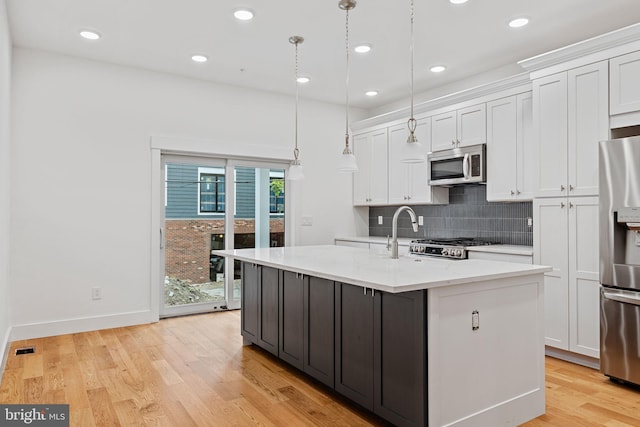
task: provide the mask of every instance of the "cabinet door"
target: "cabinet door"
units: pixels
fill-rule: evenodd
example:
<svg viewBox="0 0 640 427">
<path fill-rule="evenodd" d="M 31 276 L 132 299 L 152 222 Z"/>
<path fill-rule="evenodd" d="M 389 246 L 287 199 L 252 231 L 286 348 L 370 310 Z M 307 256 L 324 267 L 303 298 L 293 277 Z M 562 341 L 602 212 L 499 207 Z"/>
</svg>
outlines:
<svg viewBox="0 0 640 427">
<path fill-rule="evenodd" d="M 335 283 L 335 351 L 335 390 L 350 399 L 369 410 L 373 410 L 373 374 L 374 344 L 373 340 L 374 328 L 374 300 L 369 289 L 341 283 Z"/>
<path fill-rule="evenodd" d="M 401 163 L 401 156 L 402 148 L 406 141 L 408 134 L 408 129 L 406 124 L 396 125 L 388 129 L 389 141 L 389 204 L 407 204 L 409 195 L 409 171 L 411 164 Z M 420 143 L 424 144 L 419 135 L 417 135 Z M 425 184 L 426 182 L 426 170 L 425 168 Z"/>
<path fill-rule="evenodd" d="M 369 205 L 369 191 L 370 183 L 369 179 L 371 166 L 370 162 L 371 154 L 371 146 L 370 142 L 371 137 L 371 133 L 364 133 L 366 134 L 356 135 L 353 138 L 353 148 L 358 166 L 358 171 L 353 173 L 353 205 Z"/>
<path fill-rule="evenodd" d="M 599 322 L 600 310 L 598 238 L 598 222 L 599 206 L 597 197 L 569 198 L 569 281 L 570 351 L 599 359 L 599 337 L 600 327 Z"/>
<path fill-rule="evenodd" d="M 545 273 L 544 282 L 545 340 L 546 345 L 562 349 L 569 350 L 569 315 L 568 311 L 569 303 L 568 280 L 568 208 L 566 198 L 559 199 L 550 198 L 546 199 L 534 199 L 533 205 L 534 223 L 534 263 L 553 267 L 551 272 Z M 589 231 L 595 234 L 595 229 Z"/>
<path fill-rule="evenodd" d="M 432 145 L 432 151 L 436 151 L 453 148 L 455 147 L 457 138 L 457 126 L 456 122 L 457 118 L 457 111 L 446 112 L 432 117 L 431 131 L 432 135 L 431 141 Z"/>
<path fill-rule="evenodd" d="M 259 316 L 258 329 L 258 339 L 256 344 L 275 355 L 278 356 L 279 324 L 279 314 L 278 310 L 279 300 L 279 293 L 280 271 L 270 267 L 260 266 L 258 269 L 260 273 L 259 286 L 259 301 L 258 312 Z"/>
<path fill-rule="evenodd" d="M 370 164 L 369 172 L 370 190 L 370 204 L 388 204 L 388 153 L 387 130 L 385 129 L 373 134 L 371 139 Z"/>
<path fill-rule="evenodd" d="M 640 52 L 636 52 L 611 59 L 609 63 L 611 76 L 610 81 L 610 111 L 611 115 L 640 111 Z"/>
<path fill-rule="evenodd" d="M 535 164 L 532 160 L 535 154 L 535 147 L 533 123 L 533 98 L 531 92 L 520 94 L 516 98 L 517 110 L 517 119 L 516 123 L 517 127 L 517 181 L 516 193 L 519 200 L 533 200 L 534 184 Z"/>
<path fill-rule="evenodd" d="M 565 196 L 567 192 L 567 133 L 568 129 L 567 118 L 567 73 L 560 73 L 539 79 L 533 80 L 533 121 L 535 133 L 535 142 L 537 147 L 534 158 L 535 166 L 535 188 L 534 192 L 536 197 Z"/>
<path fill-rule="evenodd" d="M 387 135 L 387 128 L 354 136 L 353 140 L 354 148 L 354 152 L 358 166 L 359 171 L 354 173 L 353 201 L 354 205 L 365 205 L 386 204 L 388 200 L 388 196 Z"/>
<path fill-rule="evenodd" d="M 568 71 L 568 183 L 569 195 L 581 196 L 586 195 L 598 195 L 598 145 L 600 141 L 609 139 L 608 86 L 608 71 L 607 62 L 603 61 Z"/>
<path fill-rule="evenodd" d="M 293 366 L 301 370 L 303 369 L 303 340 L 304 300 L 303 296 L 304 292 L 304 276 L 298 273 L 283 270 L 280 288 L 279 321 L 280 328 L 279 351 L 279 357 Z"/>
<path fill-rule="evenodd" d="M 334 314 L 335 306 L 334 281 L 313 277 L 309 277 L 304 283 L 304 306 L 305 310 L 304 321 L 304 361 L 303 370 L 311 376 L 330 387 L 334 388 Z"/>
<path fill-rule="evenodd" d="M 517 137 L 517 102 L 516 97 L 512 96 L 487 103 L 487 201 L 507 201 L 515 199 L 517 195 Z"/>
<path fill-rule="evenodd" d="M 419 118 L 415 133 L 423 148 L 425 156 L 425 164 L 409 164 L 400 162 L 403 145 L 407 143 L 408 129 L 406 124 L 399 125 L 389 128 L 389 204 L 414 204 L 437 203 L 448 203 L 448 189 L 439 187 L 432 188 L 428 184 L 428 166 L 426 160 L 426 156 L 431 146 L 431 117 Z"/>
<path fill-rule="evenodd" d="M 457 110 L 457 138 L 458 146 L 467 146 L 471 145 L 482 144 L 486 142 L 486 116 L 485 103 Z"/>
<path fill-rule="evenodd" d="M 258 339 L 259 307 L 259 265 L 243 262 L 241 263 L 241 284 L 242 288 L 241 301 L 241 333 L 244 339 L 253 343 L 257 343 Z"/>
<path fill-rule="evenodd" d="M 374 411 L 397 426 L 424 426 L 426 415 L 426 325 L 425 290 L 395 294 L 375 292 L 374 327 Z"/>
</svg>

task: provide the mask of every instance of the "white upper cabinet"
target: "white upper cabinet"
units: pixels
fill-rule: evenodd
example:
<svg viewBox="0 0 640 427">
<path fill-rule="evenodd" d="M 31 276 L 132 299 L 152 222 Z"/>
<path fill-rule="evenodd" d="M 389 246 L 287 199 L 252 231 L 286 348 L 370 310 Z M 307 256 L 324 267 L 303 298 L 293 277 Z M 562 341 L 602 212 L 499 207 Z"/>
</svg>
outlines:
<svg viewBox="0 0 640 427">
<path fill-rule="evenodd" d="M 601 62 L 533 80 L 533 112 L 534 140 L 537 147 L 534 153 L 535 170 L 534 177 L 534 196 L 539 197 L 598 195 L 598 167 L 597 154 L 599 141 L 608 139 L 608 69 L 606 61 Z"/>
<path fill-rule="evenodd" d="M 358 172 L 354 172 L 353 185 L 353 205 L 383 205 L 388 203 L 388 181 L 387 156 L 388 152 L 387 137 L 387 128 L 382 129 L 353 136 L 353 148 L 359 169 Z"/>
<path fill-rule="evenodd" d="M 533 196 L 533 173 L 531 160 L 534 148 L 532 122 L 532 92 L 522 94 L 487 102 L 487 201 L 496 201 L 532 200 Z"/>
<path fill-rule="evenodd" d="M 476 105 L 436 115 L 432 117 L 432 151 L 436 151 L 458 147 L 486 143 L 486 116 L 485 103 Z"/>
<path fill-rule="evenodd" d="M 610 60 L 610 110 L 611 115 L 640 111 L 640 52 L 634 52 L 629 54 L 617 57 Z"/>
<path fill-rule="evenodd" d="M 405 123 L 388 128 L 389 142 L 389 204 L 426 204 L 433 203 L 444 204 L 448 203 L 448 189 L 441 187 L 429 187 L 428 182 L 428 166 L 426 162 L 422 164 L 409 164 L 400 162 L 402 150 L 408 136 L 408 128 Z M 423 148 L 426 161 L 426 154 L 430 151 L 431 143 L 431 117 L 417 118 L 416 136 Z"/>
<path fill-rule="evenodd" d="M 598 195 L 598 153 L 599 141 L 609 139 L 608 84 L 608 69 L 606 61 L 604 61 L 568 71 L 568 187 L 570 196 L 577 196 Z"/>
</svg>

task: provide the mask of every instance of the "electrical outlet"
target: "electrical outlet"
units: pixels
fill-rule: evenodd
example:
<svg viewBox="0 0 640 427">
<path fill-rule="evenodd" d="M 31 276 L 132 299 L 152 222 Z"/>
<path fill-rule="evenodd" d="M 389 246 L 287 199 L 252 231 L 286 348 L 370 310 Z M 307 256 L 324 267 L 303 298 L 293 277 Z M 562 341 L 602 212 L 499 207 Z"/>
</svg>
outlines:
<svg viewBox="0 0 640 427">
<path fill-rule="evenodd" d="M 380 215 L 378 217 L 378 225 L 383 225 L 383 217 L 384 216 Z"/>
<path fill-rule="evenodd" d="M 424 220 L 423 216 L 418 216 L 418 224 L 419 226 L 423 226 L 424 224 Z"/>
<path fill-rule="evenodd" d="M 100 300 L 102 297 L 102 289 L 99 287 L 93 287 L 91 291 L 92 293 L 92 299 L 95 300 Z"/>
</svg>

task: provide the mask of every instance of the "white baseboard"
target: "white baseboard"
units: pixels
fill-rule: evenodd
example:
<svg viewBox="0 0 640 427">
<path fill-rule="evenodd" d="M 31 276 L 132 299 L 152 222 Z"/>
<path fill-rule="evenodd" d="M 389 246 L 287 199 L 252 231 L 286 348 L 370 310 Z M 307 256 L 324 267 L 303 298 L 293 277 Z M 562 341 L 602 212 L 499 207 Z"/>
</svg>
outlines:
<svg viewBox="0 0 640 427">
<path fill-rule="evenodd" d="M 68 319 L 50 322 L 46 322 L 18 325 L 13 325 L 11 329 L 9 340 L 12 341 L 45 337 L 97 330 L 151 323 L 158 321 L 158 315 L 149 310 L 142 311 L 113 314 L 102 316 Z"/>
<path fill-rule="evenodd" d="M 545 349 L 545 355 L 559 359 L 576 364 L 577 364 L 597 370 L 600 370 L 600 363 L 599 359 L 594 358 L 587 356 L 546 346 Z"/>
</svg>

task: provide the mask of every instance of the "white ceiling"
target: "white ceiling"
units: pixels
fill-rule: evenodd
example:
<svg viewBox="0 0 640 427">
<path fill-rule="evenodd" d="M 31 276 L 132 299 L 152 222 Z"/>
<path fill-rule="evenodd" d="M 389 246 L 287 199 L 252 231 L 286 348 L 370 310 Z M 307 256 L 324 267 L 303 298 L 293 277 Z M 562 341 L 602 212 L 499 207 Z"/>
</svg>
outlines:
<svg viewBox="0 0 640 427">
<path fill-rule="evenodd" d="M 165 72 L 204 80 L 289 94 L 295 93 L 294 72 L 294 47 L 287 41 L 290 36 L 299 35 L 305 38 L 299 49 L 300 74 L 311 75 L 312 82 L 300 86 L 301 97 L 343 104 L 345 99 L 345 12 L 338 8 L 337 0 L 7 0 L 10 27 L 14 45 Z M 422 92 L 495 69 L 513 66 L 517 61 L 620 28 L 640 22 L 640 0 L 472 0 L 462 5 L 451 5 L 448 0 L 415 0 L 415 91 Z M 351 53 L 350 101 L 352 106 L 371 109 L 409 96 L 409 0 L 360 0 L 356 8 L 350 12 L 350 36 L 352 45 L 365 42 L 374 45 L 369 55 Z M 256 13 L 251 22 L 237 22 L 231 14 L 237 6 L 247 6 Z M 513 30 L 507 26 L 508 19 L 522 15 L 531 19 L 527 27 Z M 94 43 L 80 38 L 77 31 L 86 28 L 97 30 L 103 37 Z M 448 70 L 436 76 L 427 70 L 432 64 L 445 64 Z M 190 60 L 193 53 L 204 53 L 211 59 L 202 65 Z M 379 90 L 380 96 L 371 99 L 363 94 L 368 89 Z"/>
</svg>

